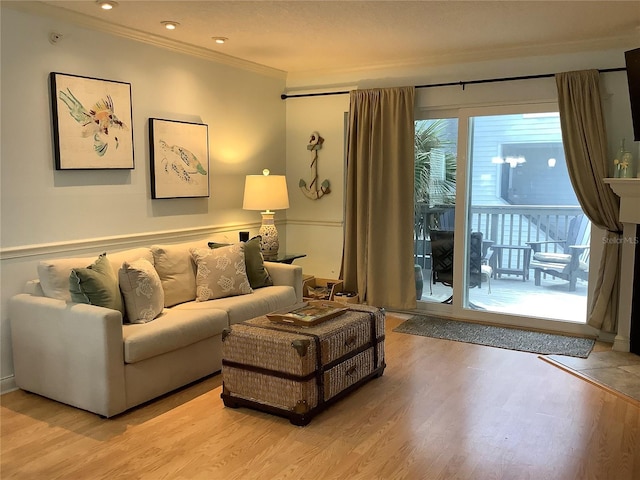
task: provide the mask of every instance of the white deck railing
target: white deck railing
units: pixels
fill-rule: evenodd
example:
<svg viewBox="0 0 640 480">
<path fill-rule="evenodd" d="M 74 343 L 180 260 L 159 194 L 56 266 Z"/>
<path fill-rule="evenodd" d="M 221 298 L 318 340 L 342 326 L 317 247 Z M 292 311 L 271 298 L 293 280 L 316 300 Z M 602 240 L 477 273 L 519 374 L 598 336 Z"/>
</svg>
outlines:
<svg viewBox="0 0 640 480">
<path fill-rule="evenodd" d="M 484 240 L 492 240 L 495 244 L 524 246 L 528 242 L 552 240 L 557 241 L 564 241 L 567 237 L 570 219 L 583 213 L 579 206 L 526 206 L 504 205 L 472 205 L 471 210 L 471 231 L 478 231 L 482 232 Z M 428 229 L 417 227 L 414 239 L 414 251 L 416 263 L 426 266 L 430 250 L 428 244 Z M 508 268 L 520 269 L 523 261 L 522 251 L 513 250 L 503 257 L 503 265 Z M 429 207 L 421 206 L 417 215 L 419 220 L 422 215 L 422 223 L 428 213 L 433 224 L 433 214 Z M 562 251 L 561 245 L 553 245 L 549 251 Z M 435 207 L 436 215 L 443 209 Z"/>
</svg>

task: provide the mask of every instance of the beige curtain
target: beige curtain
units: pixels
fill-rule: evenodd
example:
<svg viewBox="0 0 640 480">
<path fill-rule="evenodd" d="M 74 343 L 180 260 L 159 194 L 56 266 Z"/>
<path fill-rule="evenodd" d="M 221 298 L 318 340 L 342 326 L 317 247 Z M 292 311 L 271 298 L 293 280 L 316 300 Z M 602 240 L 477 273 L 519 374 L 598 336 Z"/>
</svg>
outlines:
<svg viewBox="0 0 640 480">
<path fill-rule="evenodd" d="M 619 243 L 622 226 L 618 221 L 619 199 L 602 180 L 608 175 L 607 143 L 604 119 L 600 96 L 599 72 L 595 70 L 559 73 L 556 77 L 561 126 L 566 159 L 571 181 L 583 211 L 595 225 L 606 230 L 603 255 L 599 268 L 593 301 L 590 307 L 588 324 L 605 332 L 616 332 L 619 282 Z"/>
<path fill-rule="evenodd" d="M 412 309 L 416 307 L 416 295 L 413 264 L 414 178 L 414 87 L 351 91 L 348 133 L 345 233 L 342 264 L 342 277 L 346 290 L 358 292 L 362 301 L 375 306 L 397 309 Z"/>
</svg>

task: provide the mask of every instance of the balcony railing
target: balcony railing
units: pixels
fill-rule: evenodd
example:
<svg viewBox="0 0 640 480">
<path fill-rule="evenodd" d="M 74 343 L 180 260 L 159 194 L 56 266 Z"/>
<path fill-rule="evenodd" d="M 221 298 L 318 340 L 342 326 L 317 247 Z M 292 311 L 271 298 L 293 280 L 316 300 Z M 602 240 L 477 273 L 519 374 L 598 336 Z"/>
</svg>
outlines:
<svg viewBox="0 0 640 480">
<path fill-rule="evenodd" d="M 528 242 L 552 240 L 558 242 L 566 241 L 570 220 L 583 212 L 579 206 L 525 206 L 503 205 L 473 205 L 471 209 L 471 231 L 482 232 L 484 240 L 489 240 L 496 244 L 504 245 L 525 246 Z M 435 228 L 453 229 L 453 206 L 440 206 L 432 207 L 419 203 L 416 207 L 416 217 L 414 243 L 415 263 L 429 269 L 430 250 L 429 245 L 429 230 Z M 523 254 L 522 250 L 508 250 L 503 258 L 503 267 L 518 270 L 522 270 Z M 561 251 L 560 244 L 550 244 L 549 251 Z"/>
</svg>

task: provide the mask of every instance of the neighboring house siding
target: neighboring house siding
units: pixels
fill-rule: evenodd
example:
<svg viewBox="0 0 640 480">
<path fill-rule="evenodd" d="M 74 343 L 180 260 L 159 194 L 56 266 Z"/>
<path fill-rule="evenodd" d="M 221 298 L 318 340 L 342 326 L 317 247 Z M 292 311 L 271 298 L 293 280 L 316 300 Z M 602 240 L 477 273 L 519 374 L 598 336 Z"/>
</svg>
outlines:
<svg viewBox="0 0 640 480">
<path fill-rule="evenodd" d="M 474 117 L 472 125 L 471 159 L 472 163 L 472 206 L 530 205 L 579 206 L 568 176 L 562 145 L 561 129 L 557 116 L 521 115 L 509 115 Z M 554 237 L 565 229 L 566 218 L 559 219 L 560 224 L 546 225 L 546 216 L 538 227 L 538 220 L 531 221 L 524 215 L 496 215 L 492 217 L 476 214 L 473 218 L 473 229 L 486 232 L 485 236 L 499 243 L 521 245 L 530 240 L 543 240 Z M 527 161 L 512 168 L 507 163 L 499 164 L 493 163 L 491 159 L 523 156 Z M 555 158 L 555 167 L 549 167 L 548 158 Z M 554 168 L 553 176 L 548 174 L 550 168 Z M 490 226 L 491 221 L 500 223 Z"/>
<path fill-rule="evenodd" d="M 556 172 L 567 171 L 562 145 L 562 138 L 558 117 L 527 116 L 518 114 L 497 116 L 475 117 L 473 121 L 472 133 L 473 137 L 471 157 L 473 163 L 472 184 L 472 205 L 524 204 L 529 205 L 577 205 L 578 203 L 567 175 L 554 175 L 551 181 L 545 176 L 545 182 L 537 182 L 533 190 L 527 187 L 546 172 L 548 158 L 556 158 Z M 527 163 L 512 169 L 491 162 L 494 157 L 516 156 L 521 154 L 527 159 Z M 508 175 L 511 175 L 511 182 L 515 189 L 510 195 L 508 191 L 509 181 Z"/>
</svg>

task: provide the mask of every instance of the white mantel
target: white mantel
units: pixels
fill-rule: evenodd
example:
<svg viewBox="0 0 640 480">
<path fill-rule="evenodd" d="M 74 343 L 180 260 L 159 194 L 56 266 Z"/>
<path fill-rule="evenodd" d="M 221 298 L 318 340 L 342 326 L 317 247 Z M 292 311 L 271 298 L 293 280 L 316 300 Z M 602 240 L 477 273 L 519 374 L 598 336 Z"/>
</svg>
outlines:
<svg viewBox="0 0 640 480">
<path fill-rule="evenodd" d="M 620 207 L 619 220 L 624 223 L 629 223 L 640 224 L 640 178 L 608 178 L 603 181 L 611 186 L 609 187 L 621 198 Z"/>
<path fill-rule="evenodd" d="M 633 295 L 633 283 L 635 255 L 635 244 L 630 240 L 636 238 L 636 225 L 640 225 L 640 178 L 626 178 L 622 179 L 608 178 L 603 180 L 620 198 L 619 220 L 623 225 L 623 237 L 621 257 L 620 283 L 618 317 L 618 330 L 614 342 L 613 350 L 629 352 L 630 348 L 631 306 Z"/>
</svg>

